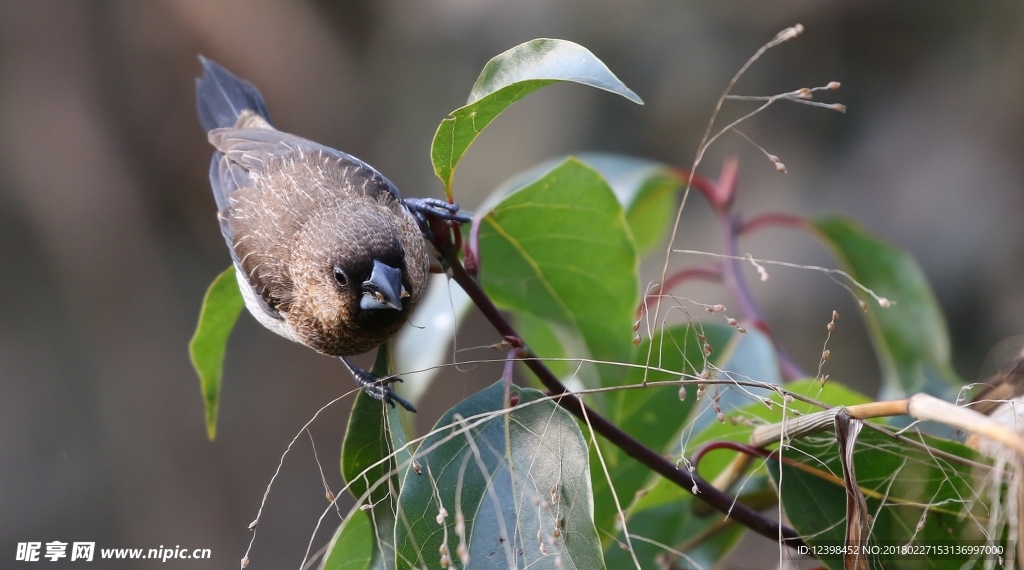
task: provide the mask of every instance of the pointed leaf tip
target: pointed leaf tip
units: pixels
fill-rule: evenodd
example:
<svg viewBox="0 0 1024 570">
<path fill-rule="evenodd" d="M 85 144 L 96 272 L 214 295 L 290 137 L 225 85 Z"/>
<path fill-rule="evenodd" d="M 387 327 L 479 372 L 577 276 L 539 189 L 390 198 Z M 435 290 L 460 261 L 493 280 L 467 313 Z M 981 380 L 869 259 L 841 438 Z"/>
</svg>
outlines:
<svg viewBox="0 0 1024 570">
<path fill-rule="evenodd" d="M 557 39 L 539 38 L 516 46 L 491 59 L 485 66 L 472 89 L 466 105 L 477 102 L 501 89 L 521 82 L 541 80 L 554 81 L 568 81 L 590 86 L 620 95 L 637 104 L 644 104 L 641 98 L 618 79 L 612 71 L 588 49 L 571 41 Z"/>
</svg>

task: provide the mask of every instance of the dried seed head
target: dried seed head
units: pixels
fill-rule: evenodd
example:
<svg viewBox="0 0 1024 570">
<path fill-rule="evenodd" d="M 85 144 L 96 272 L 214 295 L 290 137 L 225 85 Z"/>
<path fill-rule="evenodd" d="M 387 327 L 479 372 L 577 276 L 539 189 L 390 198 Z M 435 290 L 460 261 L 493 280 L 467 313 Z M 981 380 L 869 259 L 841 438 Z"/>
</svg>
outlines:
<svg viewBox="0 0 1024 570">
<path fill-rule="evenodd" d="M 249 564 L 249 560 L 248 556 L 246 556 L 241 559 L 241 568 L 246 568 Z"/>
<path fill-rule="evenodd" d="M 737 326 L 738 322 L 735 318 L 727 317 L 726 319 L 727 323 L 731 326 Z"/>
<path fill-rule="evenodd" d="M 632 327 L 633 332 L 637 332 L 640 326 L 640 322 L 639 320 L 635 322 Z"/>
<path fill-rule="evenodd" d="M 746 334 L 747 332 L 747 331 L 744 327 L 740 326 L 741 327 L 737 327 L 737 331 L 742 334 Z"/>
<path fill-rule="evenodd" d="M 685 401 L 687 395 L 686 390 L 686 386 L 684 385 L 680 387 L 678 395 L 680 400 L 681 401 Z"/>
<path fill-rule="evenodd" d="M 738 422 L 735 416 L 729 416 L 730 423 L 734 426 L 736 426 Z"/>
<path fill-rule="evenodd" d="M 248 525 L 248 530 L 252 531 L 257 527 L 258 523 L 258 518 L 254 520 Z"/>
<path fill-rule="evenodd" d="M 372 505 L 370 504 L 363 504 L 358 508 L 363 511 L 368 511 L 372 509 Z"/>
<path fill-rule="evenodd" d="M 822 356 L 822 360 L 828 360 L 830 357 L 830 350 L 827 349 L 823 351 Z"/>
<path fill-rule="evenodd" d="M 836 103 L 831 105 L 832 109 L 833 109 L 839 112 L 844 113 L 846 112 L 847 108 L 844 104 Z"/>
<path fill-rule="evenodd" d="M 415 474 L 420 475 L 422 474 L 422 469 L 421 465 L 418 461 L 414 460 L 412 462 L 412 468 Z"/>
<path fill-rule="evenodd" d="M 561 531 L 557 528 L 556 528 L 552 530 L 552 536 L 557 539 L 558 538 L 560 537 L 561 533 Z"/>
<path fill-rule="evenodd" d="M 866 312 L 868 308 L 867 304 L 864 300 L 860 299 L 858 299 L 858 303 L 861 309 Z"/>
<path fill-rule="evenodd" d="M 839 319 L 839 313 L 835 310 L 833 310 L 832 315 L 833 322 L 834 321 Z"/>
<path fill-rule="evenodd" d="M 771 160 L 777 171 L 784 174 L 788 172 L 786 165 L 782 162 L 776 157 L 772 157 L 775 159 Z"/>
<path fill-rule="evenodd" d="M 883 297 L 878 299 L 878 304 L 883 308 L 889 308 L 891 305 L 891 303 L 887 298 Z"/>
<path fill-rule="evenodd" d="M 450 565 L 450 558 L 446 555 L 442 555 L 440 558 L 440 564 L 442 568 L 448 568 Z"/>
<path fill-rule="evenodd" d="M 724 312 L 726 309 L 725 305 L 717 304 L 711 307 L 712 311 L 716 313 Z"/>
<path fill-rule="evenodd" d="M 542 556 L 546 556 L 547 554 L 547 549 L 546 545 L 542 542 L 540 543 L 539 549 Z"/>
<path fill-rule="evenodd" d="M 711 354 L 712 352 L 712 348 L 710 344 L 706 342 L 703 345 L 703 351 L 706 356 Z"/>
<path fill-rule="evenodd" d="M 838 90 L 841 86 L 840 82 L 835 81 L 831 81 L 826 85 L 826 89 L 831 90 Z"/>
<path fill-rule="evenodd" d="M 633 344 L 635 347 L 639 345 L 641 342 L 641 338 L 638 334 L 637 336 L 635 336 L 633 340 Z"/>
<path fill-rule="evenodd" d="M 552 485 L 550 491 L 551 503 L 553 504 L 557 504 L 559 499 L 557 488 L 557 485 Z"/>
<path fill-rule="evenodd" d="M 812 99 L 813 96 L 811 90 L 808 88 L 800 88 L 796 93 L 796 97 L 803 99 L 808 99 L 806 100 Z"/>
<path fill-rule="evenodd" d="M 442 555 L 447 555 L 448 553 L 448 549 L 446 544 L 442 543 L 439 548 L 439 554 Z"/>
<path fill-rule="evenodd" d="M 699 400 L 702 396 L 704 393 L 706 389 L 706 385 L 702 383 L 698 385 L 697 389 L 696 398 Z"/>
<path fill-rule="evenodd" d="M 437 525 L 443 524 L 448 515 L 447 510 L 443 507 L 441 507 L 436 518 Z"/>
<path fill-rule="evenodd" d="M 539 528 L 537 532 L 537 537 L 538 543 L 543 544 L 543 535 L 541 530 Z"/>
<path fill-rule="evenodd" d="M 559 555 L 555 557 L 554 564 L 555 568 L 560 570 L 564 568 L 564 564 L 560 555 Z"/>
<path fill-rule="evenodd" d="M 695 482 L 691 489 L 691 493 L 695 495 L 700 493 L 697 485 Z"/>
<path fill-rule="evenodd" d="M 773 405 L 773 403 L 771 399 L 766 397 L 762 399 L 762 400 L 769 409 L 772 409 Z"/>
<path fill-rule="evenodd" d="M 834 330 L 835 326 L 833 322 L 829 322 L 827 325 L 827 329 L 830 333 L 831 332 Z"/>
<path fill-rule="evenodd" d="M 457 548 L 457 553 L 464 567 L 468 567 L 470 559 L 469 553 L 463 544 L 460 544 Z"/>
<path fill-rule="evenodd" d="M 335 501 L 335 497 L 333 493 L 329 490 L 327 490 L 326 493 L 326 498 L 329 502 L 333 503 Z"/>
<path fill-rule="evenodd" d="M 787 404 L 790 403 L 794 402 L 794 397 L 790 394 L 785 394 L 784 399 L 784 400 Z"/>
<path fill-rule="evenodd" d="M 461 512 L 458 512 L 455 517 L 456 521 L 455 530 L 456 534 L 460 536 L 464 536 L 465 532 L 465 520 Z"/>
<path fill-rule="evenodd" d="M 706 368 L 701 370 L 700 377 L 702 379 L 710 379 L 711 377 L 711 372 L 707 369 Z"/>
<path fill-rule="evenodd" d="M 706 342 L 707 340 L 704 334 L 702 333 L 698 333 L 697 338 L 702 342 Z"/>
<path fill-rule="evenodd" d="M 723 424 L 726 422 L 725 416 L 722 412 L 718 411 L 716 415 L 718 421 Z"/>
</svg>

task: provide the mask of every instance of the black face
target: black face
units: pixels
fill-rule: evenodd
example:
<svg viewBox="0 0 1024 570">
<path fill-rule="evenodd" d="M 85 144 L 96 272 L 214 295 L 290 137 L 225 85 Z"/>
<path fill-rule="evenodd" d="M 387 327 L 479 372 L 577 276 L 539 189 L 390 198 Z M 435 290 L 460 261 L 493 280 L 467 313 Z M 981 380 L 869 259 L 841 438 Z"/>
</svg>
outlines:
<svg viewBox="0 0 1024 570">
<path fill-rule="evenodd" d="M 360 304 L 367 288 L 365 284 L 370 281 L 374 266 L 374 260 L 367 262 L 337 262 L 331 268 L 331 274 L 335 284 L 342 296 L 349 315 L 353 316 L 353 320 L 363 328 L 372 329 L 378 327 L 386 327 L 403 318 L 407 311 L 404 299 L 398 300 L 402 310 L 389 308 L 377 309 L 364 309 Z M 378 261 L 401 271 L 399 291 L 407 291 L 411 288 L 403 258 L 399 256 L 384 256 Z"/>
</svg>

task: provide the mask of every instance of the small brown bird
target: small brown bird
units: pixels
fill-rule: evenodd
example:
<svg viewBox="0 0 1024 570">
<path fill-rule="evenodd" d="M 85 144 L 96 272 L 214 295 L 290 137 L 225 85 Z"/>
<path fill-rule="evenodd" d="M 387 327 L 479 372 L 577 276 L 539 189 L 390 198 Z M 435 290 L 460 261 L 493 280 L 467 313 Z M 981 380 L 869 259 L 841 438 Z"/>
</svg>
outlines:
<svg viewBox="0 0 1024 570">
<path fill-rule="evenodd" d="M 429 271 L 429 248 L 423 237 L 430 235 L 428 216 L 461 223 L 470 221 L 458 213 L 458 205 L 432 199 L 403 199 L 396 187 L 376 170 L 353 156 L 274 129 L 259 91 L 214 62 L 200 56 L 205 73 L 196 83 L 198 115 L 211 143 L 215 148 L 209 173 L 223 235 L 231 252 L 241 293 L 251 314 L 269 330 L 328 355 L 340 357 L 366 392 L 377 399 L 415 411 L 410 403 L 397 396 L 389 384 L 398 378 L 384 382 L 352 364 L 347 356 L 364 353 L 383 344 L 406 322 L 422 296 Z"/>
</svg>

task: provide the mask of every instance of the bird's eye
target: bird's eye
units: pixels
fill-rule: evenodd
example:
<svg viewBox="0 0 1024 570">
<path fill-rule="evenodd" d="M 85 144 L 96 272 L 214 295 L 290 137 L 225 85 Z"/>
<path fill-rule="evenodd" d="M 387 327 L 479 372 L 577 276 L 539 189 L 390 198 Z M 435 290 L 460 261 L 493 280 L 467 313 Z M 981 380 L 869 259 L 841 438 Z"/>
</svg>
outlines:
<svg viewBox="0 0 1024 570">
<path fill-rule="evenodd" d="M 334 276 L 337 283 L 339 287 L 345 288 L 348 284 L 348 277 L 342 269 L 335 267 L 334 270 Z"/>
</svg>

